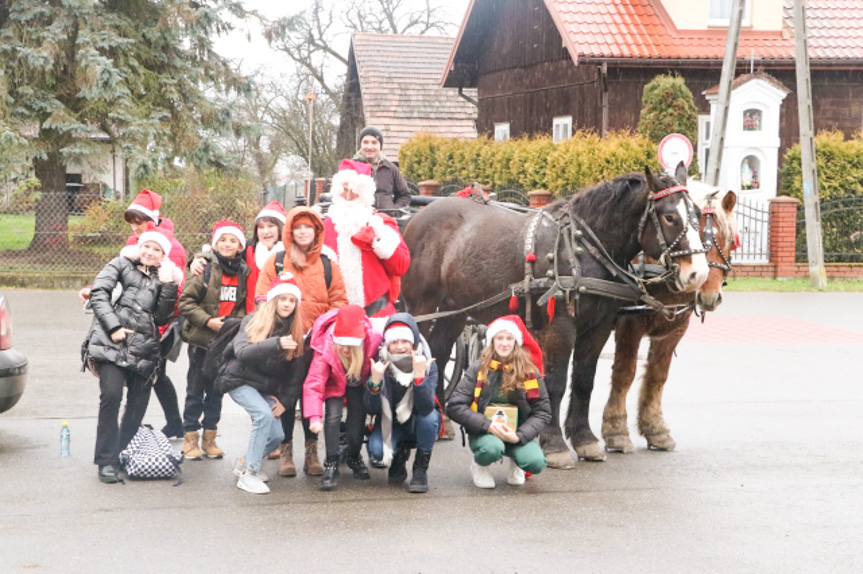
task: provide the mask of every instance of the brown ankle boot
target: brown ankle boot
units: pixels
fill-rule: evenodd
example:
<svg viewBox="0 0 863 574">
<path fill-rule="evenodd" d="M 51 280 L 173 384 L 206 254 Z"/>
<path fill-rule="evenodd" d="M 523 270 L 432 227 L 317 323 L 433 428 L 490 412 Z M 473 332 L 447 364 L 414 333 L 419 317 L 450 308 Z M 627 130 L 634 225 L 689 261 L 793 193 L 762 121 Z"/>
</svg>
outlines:
<svg viewBox="0 0 863 574">
<path fill-rule="evenodd" d="M 185 433 L 185 439 L 183 447 L 184 457 L 189 460 L 202 460 L 202 453 L 199 447 L 199 433 L 196 431 L 190 431 Z"/>
<path fill-rule="evenodd" d="M 305 443 L 305 454 L 304 471 L 307 476 L 322 476 L 324 473 L 324 469 L 319 460 L 318 455 L 318 441 L 315 439 L 309 440 L 307 439 Z"/>
<path fill-rule="evenodd" d="M 281 443 L 278 447 L 268 454 L 266 458 L 269 460 L 275 460 L 280 458 L 282 452 L 283 446 Z"/>
<path fill-rule="evenodd" d="M 215 441 L 217 432 L 216 430 L 204 430 L 201 445 L 201 449 L 204 455 L 210 458 L 215 458 L 219 459 L 224 457 L 225 454 L 223 450 L 219 448 Z"/>
<path fill-rule="evenodd" d="M 296 476 L 297 472 L 293 459 L 292 442 L 281 444 L 280 462 L 278 472 L 279 476 L 292 477 Z"/>
</svg>

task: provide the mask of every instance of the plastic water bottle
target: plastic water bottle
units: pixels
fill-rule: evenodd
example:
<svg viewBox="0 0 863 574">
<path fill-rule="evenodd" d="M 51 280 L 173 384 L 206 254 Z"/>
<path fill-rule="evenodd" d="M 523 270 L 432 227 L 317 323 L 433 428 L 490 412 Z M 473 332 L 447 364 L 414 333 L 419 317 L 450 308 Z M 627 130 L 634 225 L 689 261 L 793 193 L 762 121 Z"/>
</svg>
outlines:
<svg viewBox="0 0 863 574">
<path fill-rule="evenodd" d="M 70 430 L 67 421 L 64 421 L 61 428 L 60 439 L 60 453 L 62 457 L 70 456 Z"/>
</svg>

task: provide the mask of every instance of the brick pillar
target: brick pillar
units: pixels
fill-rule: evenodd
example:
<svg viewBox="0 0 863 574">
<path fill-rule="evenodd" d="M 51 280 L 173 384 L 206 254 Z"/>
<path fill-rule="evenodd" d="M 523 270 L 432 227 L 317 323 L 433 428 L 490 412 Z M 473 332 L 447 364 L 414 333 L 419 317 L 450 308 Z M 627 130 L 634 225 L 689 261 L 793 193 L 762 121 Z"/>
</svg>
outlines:
<svg viewBox="0 0 863 574">
<path fill-rule="evenodd" d="M 782 278 L 793 277 L 796 259 L 796 228 L 797 210 L 800 200 L 789 197 L 777 197 L 769 200 L 769 262 L 775 266 L 775 278 Z"/>
<path fill-rule="evenodd" d="M 320 197 L 325 191 L 326 178 L 317 178 L 313 181 L 315 181 L 315 199 L 314 203 L 320 203 Z"/>
<path fill-rule="evenodd" d="M 439 182 L 432 180 L 429 180 L 418 183 L 419 191 L 419 196 L 436 196 L 441 186 Z"/>
<path fill-rule="evenodd" d="M 540 208 L 546 205 L 551 201 L 552 193 L 547 190 L 540 189 L 528 192 L 529 204 L 530 208 Z"/>
</svg>

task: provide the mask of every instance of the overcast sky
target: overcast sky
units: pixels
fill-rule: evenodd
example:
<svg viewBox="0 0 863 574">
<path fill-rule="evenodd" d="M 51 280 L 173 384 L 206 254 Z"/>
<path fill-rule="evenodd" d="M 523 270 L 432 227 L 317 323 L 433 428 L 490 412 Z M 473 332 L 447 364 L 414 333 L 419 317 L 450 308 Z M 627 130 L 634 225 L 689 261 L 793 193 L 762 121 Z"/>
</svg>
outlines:
<svg viewBox="0 0 863 574">
<path fill-rule="evenodd" d="M 229 35 L 218 38 L 215 44 L 219 53 L 240 63 L 242 71 L 247 74 L 256 71 L 274 77 L 290 72 L 286 57 L 271 49 L 261 35 L 260 30 L 253 22 L 238 22 L 235 31 Z M 296 14 L 309 4 L 309 0 L 295 0 L 291 2 L 274 2 L 270 0 L 242 0 L 247 9 L 257 10 L 266 17 L 272 19 Z M 440 0 L 440 4 L 445 12 L 447 19 L 456 25 L 460 25 L 469 0 Z M 350 35 L 345 33 L 337 36 L 337 41 L 346 53 Z M 343 70 L 338 70 L 334 73 L 343 73 Z M 417 5 L 423 5 L 420 0 Z"/>
</svg>

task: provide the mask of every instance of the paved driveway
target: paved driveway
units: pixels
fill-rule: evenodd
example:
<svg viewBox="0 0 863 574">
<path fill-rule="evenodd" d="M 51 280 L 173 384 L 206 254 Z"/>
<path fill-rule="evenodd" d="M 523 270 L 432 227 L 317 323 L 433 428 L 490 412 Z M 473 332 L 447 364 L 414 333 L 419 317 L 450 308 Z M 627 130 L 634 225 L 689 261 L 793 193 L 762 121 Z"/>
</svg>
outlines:
<svg viewBox="0 0 863 574">
<path fill-rule="evenodd" d="M 580 463 L 571 471 L 549 471 L 530 479 L 522 490 L 505 485 L 502 467 L 495 470 L 501 484 L 495 491 L 478 491 L 470 483 L 468 451 L 457 441 L 437 444 L 431 461 L 429 494 L 417 496 L 387 485 L 382 471 L 375 471 L 369 484 L 357 484 L 345 476 L 336 492 L 320 493 L 313 478 L 274 479 L 270 496 L 253 496 L 236 489 L 231 472 L 233 457 L 243 454 L 249 423 L 245 413 L 226 398 L 220 442 L 229 455 L 225 460 L 185 463 L 186 484 L 174 488 L 169 482 L 100 484 L 92 461 L 99 387 L 92 375 L 79 372 L 79 346 L 89 324 L 72 292 L 8 292 L 16 322 L 16 344 L 31 360 L 29 387 L 18 406 L 0 417 L 0 572 L 80 573 L 261 572 L 863 572 L 863 413 L 863 294 L 728 294 L 721 311 L 694 325 L 678 350 L 665 396 L 665 414 L 679 447 L 670 453 L 648 451 L 639 437 L 634 454 L 610 455 L 606 463 Z M 602 361 L 590 414 L 597 433 L 610 370 L 608 359 Z M 70 421 L 73 456 L 59 458 L 59 433 L 62 420 Z M 183 398 L 186 365 L 183 361 L 168 368 Z M 154 398 L 145 421 L 159 427 L 165 422 Z"/>
</svg>

